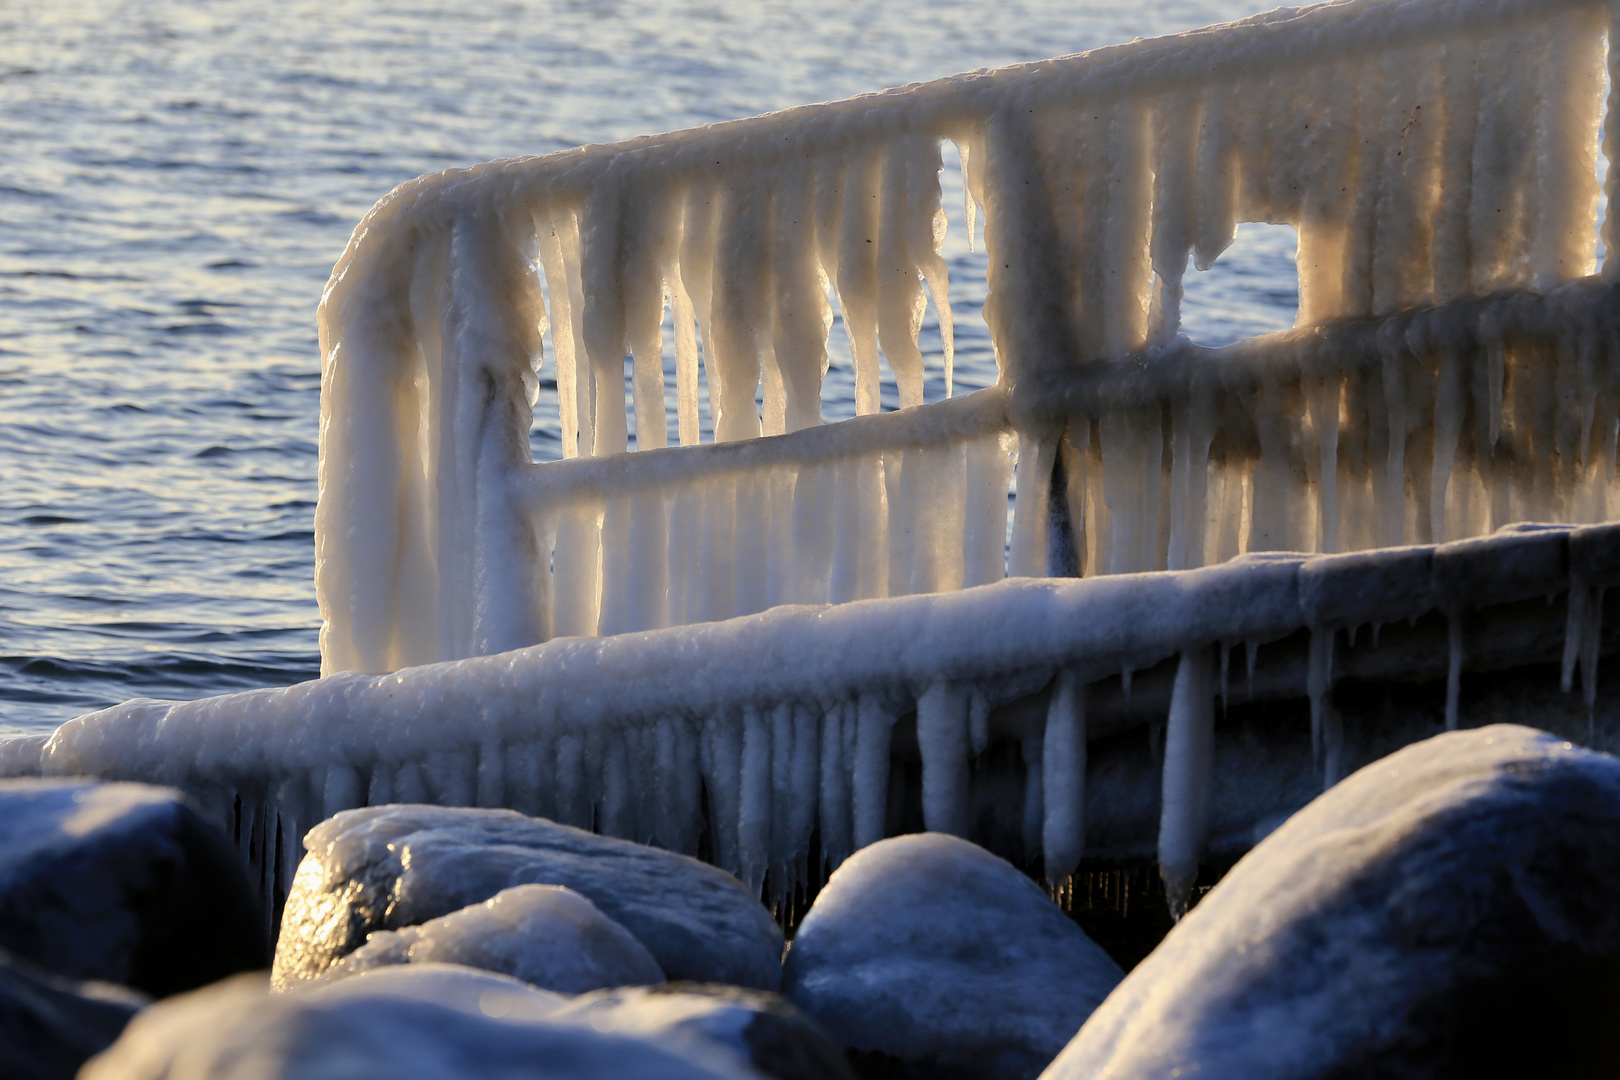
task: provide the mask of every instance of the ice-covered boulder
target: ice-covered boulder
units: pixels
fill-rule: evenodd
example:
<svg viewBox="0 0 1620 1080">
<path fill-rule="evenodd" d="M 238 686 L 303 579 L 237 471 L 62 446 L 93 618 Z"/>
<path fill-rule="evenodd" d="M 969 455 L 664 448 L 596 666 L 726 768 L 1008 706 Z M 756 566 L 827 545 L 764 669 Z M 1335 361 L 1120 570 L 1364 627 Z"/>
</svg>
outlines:
<svg viewBox="0 0 1620 1080">
<path fill-rule="evenodd" d="M 0 782 L 0 947 L 67 978 L 125 984 L 157 997 L 207 984 L 236 972 L 263 967 L 270 959 L 260 904 L 242 862 L 225 837 L 173 789 L 130 783 L 95 784 L 77 780 L 12 779 Z"/>
<path fill-rule="evenodd" d="M 780 986 L 783 936 L 769 913 L 733 876 L 694 859 L 508 811 L 390 804 L 343 812 L 311 830 L 305 841 L 307 852 L 289 893 L 272 977 L 280 989 L 318 976 L 363 944 L 369 932 L 417 925 L 483 901 L 519 884 L 554 884 L 576 890 L 642 942 L 667 977 L 775 990 Z"/>
<path fill-rule="evenodd" d="M 110 1045 L 145 1002 L 141 995 L 106 983 L 77 983 L 49 973 L 0 951 L 0 1075 L 10 1080 L 71 1080 L 86 1059 Z"/>
<path fill-rule="evenodd" d="M 580 994 L 604 988 L 664 982 L 663 972 L 646 948 L 621 925 L 602 914 L 590 900 L 567 887 L 529 884 L 506 889 L 486 901 L 414 927 L 373 933 L 366 943 L 328 969 L 323 979 L 333 980 L 386 966 L 430 962 L 454 964 L 507 974 L 541 988 L 567 994 Z"/>
<path fill-rule="evenodd" d="M 306 1080 L 311 1077 L 408 1078 L 420 1080 L 759 1080 L 717 1047 L 682 1046 L 546 1019 L 558 997 L 503 976 L 428 963 L 370 972 L 341 982 L 284 994 L 269 995 L 262 976 L 244 976 L 162 1002 L 139 1015 L 114 1045 L 86 1065 L 79 1080 Z"/>
<path fill-rule="evenodd" d="M 1125 980 L 1048 1070 L 1050 1080 L 1157 1078 L 1177 1074 L 1256 1080 L 1330 1077 L 1609 1076 L 1620 1047 L 1612 1010 L 1620 984 L 1620 759 L 1581 749 L 1525 727 L 1499 725 L 1437 736 L 1362 768 L 1307 806 L 1248 854 Z"/>
<path fill-rule="evenodd" d="M 32 777 L 40 775 L 42 754 L 49 735 L 33 735 L 0 739 L 0 778 Z"/>
<path fill-rule="evenodd" d="M 857 1053 L 895 1059 L 901 1073 L 928 1077 L 1033 1077 L 1051 1060 L 1122 977 L 1119 967 L 1030 880 L 1008 863 L 966 840 L 927 832 L 885 840 L 861 850 L 834 873 L 799 928 L 786 959 L 783 991 L 846 1047 Z"/>
<path fill-rule="evenodd" d="M 605 990 L 575 998 L 557 1009 L 553 1019 L 585 1023 L 598 1030 L 649 1037 L 682 1045 L 692 1042 L 717 1044 L 733 1053 L 738 1061 L 773 1080 L 855 1080 L 844 1053 L 811 1018 L 776 993 L 712 984 L 681 983 L 656 986 Z"/>
</svg>

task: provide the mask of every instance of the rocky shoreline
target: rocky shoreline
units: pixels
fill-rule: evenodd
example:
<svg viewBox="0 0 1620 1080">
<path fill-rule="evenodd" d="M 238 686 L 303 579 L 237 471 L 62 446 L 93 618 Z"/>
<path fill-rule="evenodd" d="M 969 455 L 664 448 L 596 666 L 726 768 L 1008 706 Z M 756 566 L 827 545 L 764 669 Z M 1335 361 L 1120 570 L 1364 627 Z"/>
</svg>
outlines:
<svg viewBox="0 0 1620 1080">
<path fill-rule="evenodd" d="M 772 1077 L 778 1080 L 1149 1077 L 1180 1075 L 1271 1077 L 1499 1075 L 1501 1066 L 1571 1077 L 1606 1075 L 1620 1044 L 1602 1019 L 1620 983 L 1620 760 L 1524 727 L 1498 725 L 1432 737 L 1364 767 L 1316 799 L 1240 859 L 1142 962 L 1121 964 L 1080 928 L 1134 880 L 1141 920 L 1142 880 L 1123 873 L 1070 882 L 1055 897 L 1014 866 L 968 841 L 932 832 L 892 837 L 860 850 L 833 873 L 787 941 L 772 913 L 733 876 L 693 858 L 506 811 L 393 804 L 343 812 L 311 829 L 271 953 L 259 896 L 234 848 L 176 791 L 143 785 L 25 778 L 0 783 L 0 1072 L 18 1078 L 245 1080 L 249 1077 Z M 1131 935 L 1115 935 L 1115 954 L 1131 952 Z"/>
</svg>

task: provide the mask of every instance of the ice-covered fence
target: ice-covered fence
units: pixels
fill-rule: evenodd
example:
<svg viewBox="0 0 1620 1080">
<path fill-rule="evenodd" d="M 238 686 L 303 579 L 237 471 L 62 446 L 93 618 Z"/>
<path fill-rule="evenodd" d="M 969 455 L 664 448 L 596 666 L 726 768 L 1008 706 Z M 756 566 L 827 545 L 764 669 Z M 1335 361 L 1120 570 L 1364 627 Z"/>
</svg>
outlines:
<svg viewBox="0 0 1620 1080">
<path fill-rule="evenodd" d="M 950 590 L 999 580 L 1005 575 L 1008 487 L 1012 466 L 1003 392 L 992 388 L 929 408 L 861 418 L 785 436 L 685 448 L 667 448 L 614 458 L 579 458 L 525 471 L 514 481 L 514 503 L 530 520 L 551 564 L 540 568 L 538 614 L 542 637 L 607 634 L 730 618 L 786 603 L 823 603 Z M 1018 550 L 1043 559 L 1045 537 L 1033 537 Z"/>
<path fill-rule="evenodd" d="M 1266 675 L 1259 692 L 1272 699 L 1309 698 L 1324 783 L 1337 778 L 1343 730 L 1332 709 L 1332 683 L 1358 666 L 1380 681 L 1449 666 L 1453 709 L 1459 674 L 1485 644 L 1461 632 L 1496 606 L 1531 600 L 1533 611 L 1510 610 L 1496 663 L 1511 667 L 1540 660 L 1522 639 L 1563 641 L 1565 679 L 1594 697 L 1604 589 L 1620 584 L 1620 525 L 1577 529 L 1536 527 L 1458 543 L 1332 556 L 1259 555 L 1193 571 L 1061 580 L 1013 580 L 955 592 L 824 606 L 787 606 L 729 621 L 597 638 L 560 639 L 518 651 L 371 676 L 352 672 L 294 686 L 178 703 L 135 701 L 68 722 L 42 748 L 29 741 L 45 772 L 175 784 L 198 798 L 239 842 L 272 897 L 290 881 L 305 830 L 338 810 L 393 801 L 507 807 L 694 854 L 707 827 L 715 860 L 757 890 L 767 878 L 780 896 L 823 870 L 809 865 L 813 833 L 828 867 L 884 835 L 889 818 L 892 738 L 898 720 L 915 721 L 925 825 L 957 834 L 971 831 L 971 763 L 995 740 L 1016 739 L 1023 759 L 1024 858 L 1042 853 L 1049 878 L 1071 873 L 1087 847 L 1087 742 L 1130 727 L 1165 724 L 1158 852 L 1173 897 L 1190 887 L 1211 821 L 1216 700 L 1228 696 L 1226 650 L 1248 644 L 1253 698 L 1253 647 L 1309 631 L 1307 662 Z M 1104 688 L 1181 657 L 1167 695 L 1147 686 L 1110 703 Z M 1438 611 L 1453 629 L 1433 643 L 1388 632 L 1380 649 L 1376 629 Z M 1346 643 L 1370 623 L 1359 652 Z M 1542 600 L 1568 594 L 1563 608 Z"/>
<path fill-rule="evenodd" d="M 1499 458 L 1552 463 L 1556 447 L 1610 446 L 1616 402 L 1568 396 L 1562 372 L 1609 367 L 1613 332 L 1603 319 L 1527 343 L 1484 326 L 1452 335 L 1444 318 L 1393 323 L 1367 335 L 1359 368 L 1297 336 L 1296 388 L 1248 378 L 1236 391 L 1213 385 L 1176 339 L 1185 264 L 1210 265 L 1244 221 L 1288 222 L 1298 229 L 1302 327 L 1318 328 L 1507 291 L 1533 297 L 1594 271 L 1600 120 L 1613 149 L 1620 117 L 1602 103 L 1611 0 L 1349 0 L 1194 32 L 688 131 L 439 173 L 404 184 L 368 213 L 336 268 L 320 309 L 324 369 L 317 555 L 324 670 L 380 670 L 526 645 L 556 630 L 613 629 L 725 610 L 696 597 L 706 562 L 667 548 L 693 533 L 668 513 L 746 510 L 765 496 L 673 497 L 645 513 L 628 565 L 662 564 L 668 572 L 617 614 L 614 553 L 589 550 L 597 524 L 559 516 L 558 532 L 536 532 L 532 499 L 515 513 L 513 489 L 540 490 L 526 441 L 544 336 L 552 343 L 565 454 L 620 455 L 628 446 L 623 364 L 630 355 L 638 449 L 665 444 L 662 316 L 673 307 L 678 441 L 697 442 L 699 385 L 705 380 L 719 441 L 817 426 L 833 293 L 851 337 L 858 414 L 877 411 L 880 355 L 894 375 L 903 407 L 923 400 L 918 325 L 931 295 L 951 369 L 950 293 L 940 249 L 941 142 L 959 147 L 969 204 L 984 211 L 990 326 L 1011 423 L 1024 445 L 1019 488 L 1027 497 L 1066 456 L 1104 498 L 1068 498 L 1087 570 L 1193 564 L 1249 547 L 1291 543 L 1356 546 L 1375 517 L 1377 538 L 1439 536 L 1518 513 Z M 598 480 L 611 538 L 640 468 L 622 456 Z M 776 530 L 755 527 L 726 551 L 747 565 L 778 559 Z M 1584 521 L 1607 481 L 1585 477 L 1574 500 L 1551 500 L 1557 516 Z M 1503 429 L 1492 395 L 1501 372 L 1527 407 Z M 1195 538 L 1209 488 L 1223 527 L 1249 520 L 1228 538 Z M 869 477 L 906 452 L 897 438 L 848 467 Z M 545 588 L 560 559 L 572 609 L 551 611 Z M 1420 390 L 1433 393 L 1438 436 L 1425 458 Z M 1611 224 L 1605 277 L 1620 275 L 1620 245 Z M 1075 417 L 1063 403 L 1093 393 L 1090 414 Z M 863 515 L 878 515 L 883 501 L 866 482 Z M 1482 385 L 1487 398 L 1459 408 L 1454 397 Z M 1254 420 L 1241 432 L 1222 425 L 1246 409 Z M 1162 415 L 1122 405 L 1157 397 Z M 1314 466 L 1292 443 L 1320 445 Z M 785 486 L 780 470 L 747 483 Z M 1176 424 L 1175 400 L 1195 403 Z"/>
</svg>

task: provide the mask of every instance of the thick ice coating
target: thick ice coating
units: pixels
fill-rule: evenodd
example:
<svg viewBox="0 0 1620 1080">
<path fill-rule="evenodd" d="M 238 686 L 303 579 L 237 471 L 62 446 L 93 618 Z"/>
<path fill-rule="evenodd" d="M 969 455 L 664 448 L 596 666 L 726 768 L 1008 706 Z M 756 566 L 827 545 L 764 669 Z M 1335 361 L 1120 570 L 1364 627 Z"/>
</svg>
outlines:
<svg viewBox="0 0 1620 1080">
<path fill-rule="evenodd" d="M 1342 631 L 1435 614 L 1464 627 L 1477 610 L 1533 599 L 1565 631 L 1567 674 L 1595 694 L 1604 590 L 1620 585 L 1620 526 L 1513 528 L 1485 539 L 1344 555 L 1255 554 L 1201 570 L 1077 579 L 1015 580 L 947 593 L 823 606 L 789 606 L 721 622 L 600 638 L 578 638 L 380 676 L 345 674 L 290 687 L 179 703 L 135 701 L 63 724 L 41 758 L 46 773 L 160 780 L 184 787 L 234 836 L 268 891 L 296 877 L 299 839 L 312 823 L 339 815 L 310 834 L 307 889 L 323 896 L 360 872 L 349 868 L 325 880 L 314 863 L 396 867 L 401 856 L 387 845 L 418 831 L 470 850 L 506 829 L 613 847 L 582 827 L 695 856 L 707 827 L 713 861 L 743 881 L 735 896 L 755 914 L 766 942 L 771 922 L 752 897 L 781 898 L 820 874 L 810 865 L 813 835 L 828 868 L 885 835 L 895 726 L 912 714 L 922 763 L 922 810 L 930 830 L 965 831 L 972 812 L 967 776 L 972 758 L 988 746 L 997 709 L 1044 696 L 1046 705 L 1017 736 L 1040 782 L 1026 785 L 1027 851 L 1045 851 L 1049 876 L 1060 880 L 1084 857 L 1088 687 L 1183 656 L 1184 673 L 1166 705 L 1159 849 L 1174 899 L 1192 886 L 1211 818 L 1214 699 L 1227 683 L 1221 653 L 1305 634 L 1329 643 Z M 570 885 L 636 933 L 614 902 L 569 879 L 478 877 L 479 895 L 457 892 L 421 918 L 441 916 L 523 880 Z M 1283 694 L 1329 703 L 1334 675 L 1331 648 L 1315 648 Z M 1404 656 L 1386 642 L 1384 675 L 1444 661 L 1445 651 L 1420 642 Z M 396 802 L 512 808 L 579 828 L 534 822 L 496 812 L 384 806 Z M 1336 726 L 1323 717 L 1322 783 L 1338 779 Z M 1572 596 L 1567 621 L 1542 598 Z M 1460 647 L 1451 655 L 1459 676 L 1470 655 Z"/>
<path fill-rule="evenodd" d="M 1277 1080 L 1353 1076 L 1601 1076 L 1609 1073 L 1620 1042 L 1601 1002 L 1620 965 L 1620 922 L 1610 901 L 1620 887 L 1620 761 L 1518 725 L 1494 725 L 1427 739 L 1362 768 L 1299 812 L 1247 854 L 1105 1001 L 1043 1076 L 1048 1080 L 1141 1080 L 1190 1075 Z"/>
<path fill-rule="evenodd" d="M 776 604 L 908 595 L 1047 571 L 1048 509 L 1067 510 L 1082 573 L 1188 568 L 1259 550 L 1335 551 L 1474 536 L 1519 519 L 1595 522 L 1608 515 L 1616 463 L 1614 280 L 1620 276 L 1620 242 L 1594 280 L 1600 181 L 1596 171 L 1611 4 L 1604 0 L 1345 0 L 1177 35 L 687 131 L 432 174 L 400 186 L 366 215 L 334 272 L 320 307 L 324 359 L 317 557 L 324 671 L 380 671 L 526 646 L 554 636 L 608 634 L 723 618 Z M 953 350 L 939 177 L 943 141 L 959 147 L 971 204 L 983 209 L 989 269 L 987 316 L 1002 380 L 980 403 L 941 402 L 819 429 L 832 295 L 851 335 L 857 413 L 877 413 L 880 362 L 893 373 L 902 407 L 921 406 L 924 365 L 917 331 L 927 303 L 938 312 L 947 374 Z M 1209 267 L 1245 220 L 1289 223 L 1298 230 L 1301 305 L 1297 330 L 1210 354 L 1177 339 L 1185 266 Z M 527 435 L 548 335 L 566 453 L 602 460 L 532 465 Z M 698 452 L 698 395 L 704 381 L 719 441 L 782 435 L 755 453 Z M 679 449 L 666 450 L 662 325 L 672 308 Z M 1018 518 L 1003 562 L 1012 432 L 1018 444 Z M 1045 497 L 1060 464 L 1068 499 Z M 639 454 L 626 456 L 631 408 Z"/>
<path fill-rule="evenodd" d="M 362 946 L 328 969 L 322 979 L 330 981 L 382 967 L 404 964 L 449 963 L 508 974 L 534 986 L 564 994 L 580 994 L 607 987 L 663 983 L 664 973 L 644 946 L 622 926 L 606 916 L 584 896 L 563 886 L 531 884 L 505 889 L 486 901 L 399 931 L 374 931 Z"/>
<path fill-rule="evenodd" d="M 428 959 L 476 963 L 482 954 L 505 970 L 522 965 L 525 934 L 586 935 L 606 940 L 532 944 L 533 969 L 540 976 L 550 964 L 570 981 L 601 976 L 611 971 L 655 982 L 670 978 L 720 982 L 773 990 L 779 985 L 782 933 L 765 909 L 726 873 L 689 857 L 506 811 L 387 804 L 342 812 L 312 829 L 284 911 L 273 973 L 276 989 L 288 989 L 328 972 L 332 965 L 364 946 L 371 930 L 400 930 L 402 936 L 376 944 L 382 960 L 399 945 Z M 564 885 L 564 892 L 509 894 L 514 886 Z M 638 941 L 651 958 L 637 953 L 620 929 Z"/>
<path fill-rule="evenodd" d="M 1032 882 L 1009 863 L 960 838 L 927 833 L 888 839 L 861 850 L 833 875 L 799 928 L 785 961 L 784 992 L 848 1049 L 898 1058 L 902 1074 L 964 1080 L 973 1076 L 1033 1080 L 1123 977 L 1118 965 Z"/>
</svg>

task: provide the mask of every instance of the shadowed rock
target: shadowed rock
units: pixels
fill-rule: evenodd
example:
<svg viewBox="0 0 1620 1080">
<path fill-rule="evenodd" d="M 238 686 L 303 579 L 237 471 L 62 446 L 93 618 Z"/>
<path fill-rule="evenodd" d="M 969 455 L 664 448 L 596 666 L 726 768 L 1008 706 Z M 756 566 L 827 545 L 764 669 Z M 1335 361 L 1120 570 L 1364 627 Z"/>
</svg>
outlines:
<svg viewBox="0 0 1620 1080">
<path fill-rule="evenodd" d="M 1437 736 L 1365 767 L 1315 800 L 1249 853 L 1118 987 L 1044 1075 L 1052 1080 L 1156 1078 L 1180 1074 L 1265 1080 L 1354 1077 L 1609 1076 L 1620 1052 L 1613 1016 L 1620 1003 L 1620 759 L 1581 749 L 1526 727 L 1501 725 Z"/>
<path fill-rule="evenodd" d="M 872 1062 L 886 1062 L 887 1076 L 1032 1078 L 1053 1058 L 1122 976 L 1119 967 L 1030 880 L 1005 861 L 968 842 L 941 834 L 928 833 L 884 840 L 857 853 L 833 875 L 797 931 L 785 963 L 784 992 L 850 1050 Z"/>
<path fill-rule="evenodd" d="M 0 1075 L 10 1080 L 71 1080 L 85 1060 L 113 1042 L 146 1001 L 138 994 L 105 983 L 78 983 L 55 976 L 0 952 Z"/>
<path fill-rule="evenodd" d="M 561 999 L 504 976 L 434 963 L 377 970 L 335 984 L 270 995 L 262 976 L 245 976 L 159 1003 L 139 1016 L 112 1047 L 86 1065 L 80 1080 L 307 1080 L 312 1077 L 406 1077 L 422 1080 L 758 1080 L 717 1048 L 675 1045 L 546 1019 Z"/>
<path fill-rule="evenodd" d="M 579 892 L 638 939 L 669 978 L 724 983 L 774 990 L 780 985 L 782 934 L 766 909 L 729 874 L 687 857 L 504 810 L 392 805 L 343 812 L 312 830 L 286 906 L 272 979 L 279 990 L 316 977 L 362 945 L 370 932 L 413 926 L 486 900 L 519 884 L 558 884 Z"/>
<path fill-rule="evenodd" d="M 855 1080 L 844 1053 L 818 1024 L 784 998 L 769 992 L 709 984 L 679 983 L 653 987 L 606 990 L 573 999 L 553 1014 L 555 1019 L 585 1023 L 598 1030 L 647 1036 L 683 1044 L 693 1040 L 717 1044 L 729 1049 L 739 1061 L 773 1080 Z"/>
<path fill-rule="evenodd" d="M 217 829 L 205 821 L 178 791 L 144 784 L 14 779 L 0 782 L 0 947 L 65 977 L 123 984 L 159 997 L 206 984 L 233 973 L 265 966 L 270 958 L 258 901 L 239 856 Z"/>
</svg>

